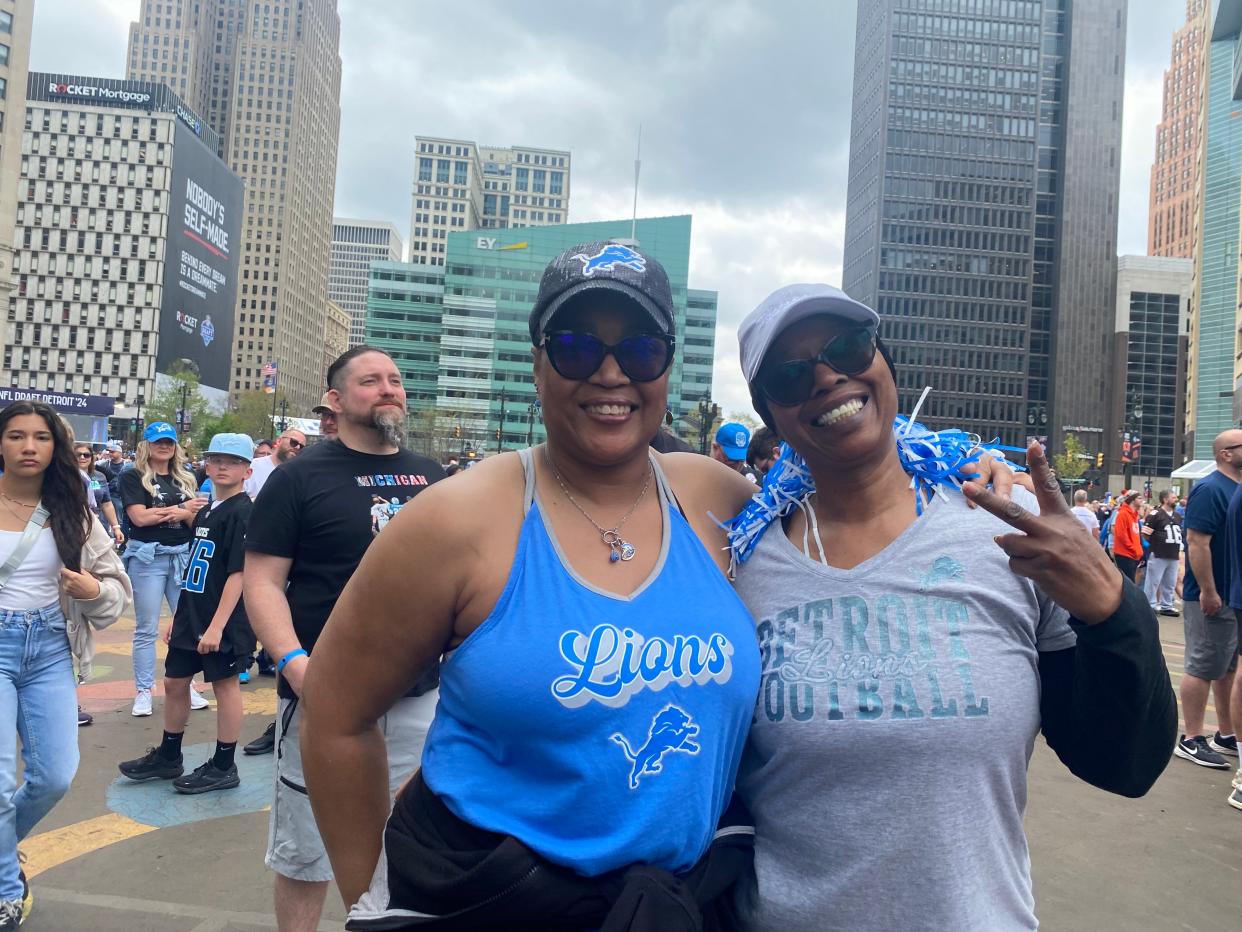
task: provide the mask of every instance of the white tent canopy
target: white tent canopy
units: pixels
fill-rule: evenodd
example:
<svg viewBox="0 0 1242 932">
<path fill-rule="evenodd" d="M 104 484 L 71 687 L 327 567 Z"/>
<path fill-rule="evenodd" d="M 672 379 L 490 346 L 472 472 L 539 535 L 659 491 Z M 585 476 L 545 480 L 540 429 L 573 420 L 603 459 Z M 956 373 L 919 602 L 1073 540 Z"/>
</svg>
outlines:
<svg viewBox="0 0 1242 932">
<path fill-rule="evenodd" d="M 1193 460 L 1182 465 L 1171 473 L 1171 478 L 1178 479 L 1199 480 L 1205 478 L 1217 469 L 1215 460 Z"/>
</svg>

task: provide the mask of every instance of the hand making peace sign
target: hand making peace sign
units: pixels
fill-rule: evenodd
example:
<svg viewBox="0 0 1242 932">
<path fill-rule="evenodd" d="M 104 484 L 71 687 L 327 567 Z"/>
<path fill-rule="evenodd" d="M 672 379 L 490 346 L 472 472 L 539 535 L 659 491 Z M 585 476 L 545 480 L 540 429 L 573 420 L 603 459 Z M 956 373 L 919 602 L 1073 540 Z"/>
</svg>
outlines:
<svg viewBox="0 0 1242 932">
<path fill-rule="evenodd" d="M 1027 449 L 1027 459 L 1040 509 L 1040 515 L 1032 514 L 1014 501 L 972 484 L 964 486 L 964 495 L 1020 532 L 995 537 L 996 543 L 1008 554 L 1010 568 L 1017 574 L 1033 580 L 1048 596 L 1077 619 L 1088 624 L 1101 622 L 1114 614 L 1122 599 L 1123 576 L 1093 536 L 1083 533 L 1082 526 L 1067 505 L 1057 480 L 1039 443 L 1034 441 Z"/>
</svg>

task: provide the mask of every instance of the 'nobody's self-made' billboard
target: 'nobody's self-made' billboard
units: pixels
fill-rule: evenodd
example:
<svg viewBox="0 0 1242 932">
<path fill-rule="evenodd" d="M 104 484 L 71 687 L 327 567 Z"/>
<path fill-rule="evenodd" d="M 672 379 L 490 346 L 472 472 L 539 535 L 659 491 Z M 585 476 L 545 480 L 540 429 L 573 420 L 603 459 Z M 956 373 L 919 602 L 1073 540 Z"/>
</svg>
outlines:
<svg viewBox="0 0 1242 932">
<path fill-rule="evenodd" d="M 243 182 L 190 129 L 179 122 L 175 124 L 166 264 L 160 320 L 157 371 L 164 374 L 187 368 L 187 360 L 204 388 L 227 392 L 230 382 L 234 313 L 240 257 L 240 229 L 243 204 Z"/>
</svg>

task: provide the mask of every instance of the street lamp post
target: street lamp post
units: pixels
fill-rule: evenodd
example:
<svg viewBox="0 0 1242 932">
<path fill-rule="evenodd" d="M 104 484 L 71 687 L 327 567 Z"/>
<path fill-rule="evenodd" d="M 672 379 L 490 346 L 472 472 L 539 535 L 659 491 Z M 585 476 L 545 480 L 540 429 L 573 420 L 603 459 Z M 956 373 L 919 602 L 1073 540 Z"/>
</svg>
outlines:
<svg viewBox="0 0 1242 932">
<path fill-rule="evenodd" d="M 288 406 L 286 397 L 282 397 L 280 404 L 280 419 L 278 425 L 279 429 L 278 433 L 283 434 L 286 429 L 287 423 L 287 408 Z"/>
<path fill-rule="evenodd" d="M 507 389 L 502 387 L 500 394 L 500 402 L 499 421 L 496 433 L 496 451 L 498 454 L 502 451 L 503 433 L 506 413 L 507 397 Z"/>
<path fill-rule="evenodd" d="M 700 453 L 704 455 L 708 454 L 708 440 L 713 425 L 720 412 L 719 406 L 710 400 L 710 396 L 705 392 L 698 404 L 698 410 L 700 421 Z"/>
<path fill-rule="evenodd" d="M 527 447 L 533 446 L 533 442 L 535 419 L 539 409 L 538 402 L 533 402 L 528 405 L 528 418 Z"/>
<path fill-rule="evenodd" d="M 135 427 L 133 441 L 133 446 L 136 450 L 136 445 L 140 438 L 144 427 L 142 416 L 142 409 L 145 403 L 145 396 L 142 394 L 138 394 L 135 401 L 137 414 L 134 423 Z"/>
<path fill-rule="evenodd" d="M 1131 490 L 1133 479 L 1133 468 L 1137 455 L 1141 455 L 1141 422 L 1143 411 L 1140 402 L 1135 398 L 1127 420 L 1126 440 L 1128 441 L 1124 467 L 1124 482 L 1127 490 Z"/>
</svg>

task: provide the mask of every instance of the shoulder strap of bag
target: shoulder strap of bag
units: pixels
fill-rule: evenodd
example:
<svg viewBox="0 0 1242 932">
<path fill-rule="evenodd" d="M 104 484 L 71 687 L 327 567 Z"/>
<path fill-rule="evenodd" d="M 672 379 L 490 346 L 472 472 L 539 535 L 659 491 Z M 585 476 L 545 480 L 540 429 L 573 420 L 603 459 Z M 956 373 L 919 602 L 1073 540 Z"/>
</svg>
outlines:
<svg viewBox="0 0 1242 932">
<path fill-rule="evenodd" d="M 0 591 L 6 585 L 12 575 L 25 559 L 34 545 L 50 514 L 40 501 L 34 511 L 15 548 L 7 560 L 0 568 Z"/>
</svg>

